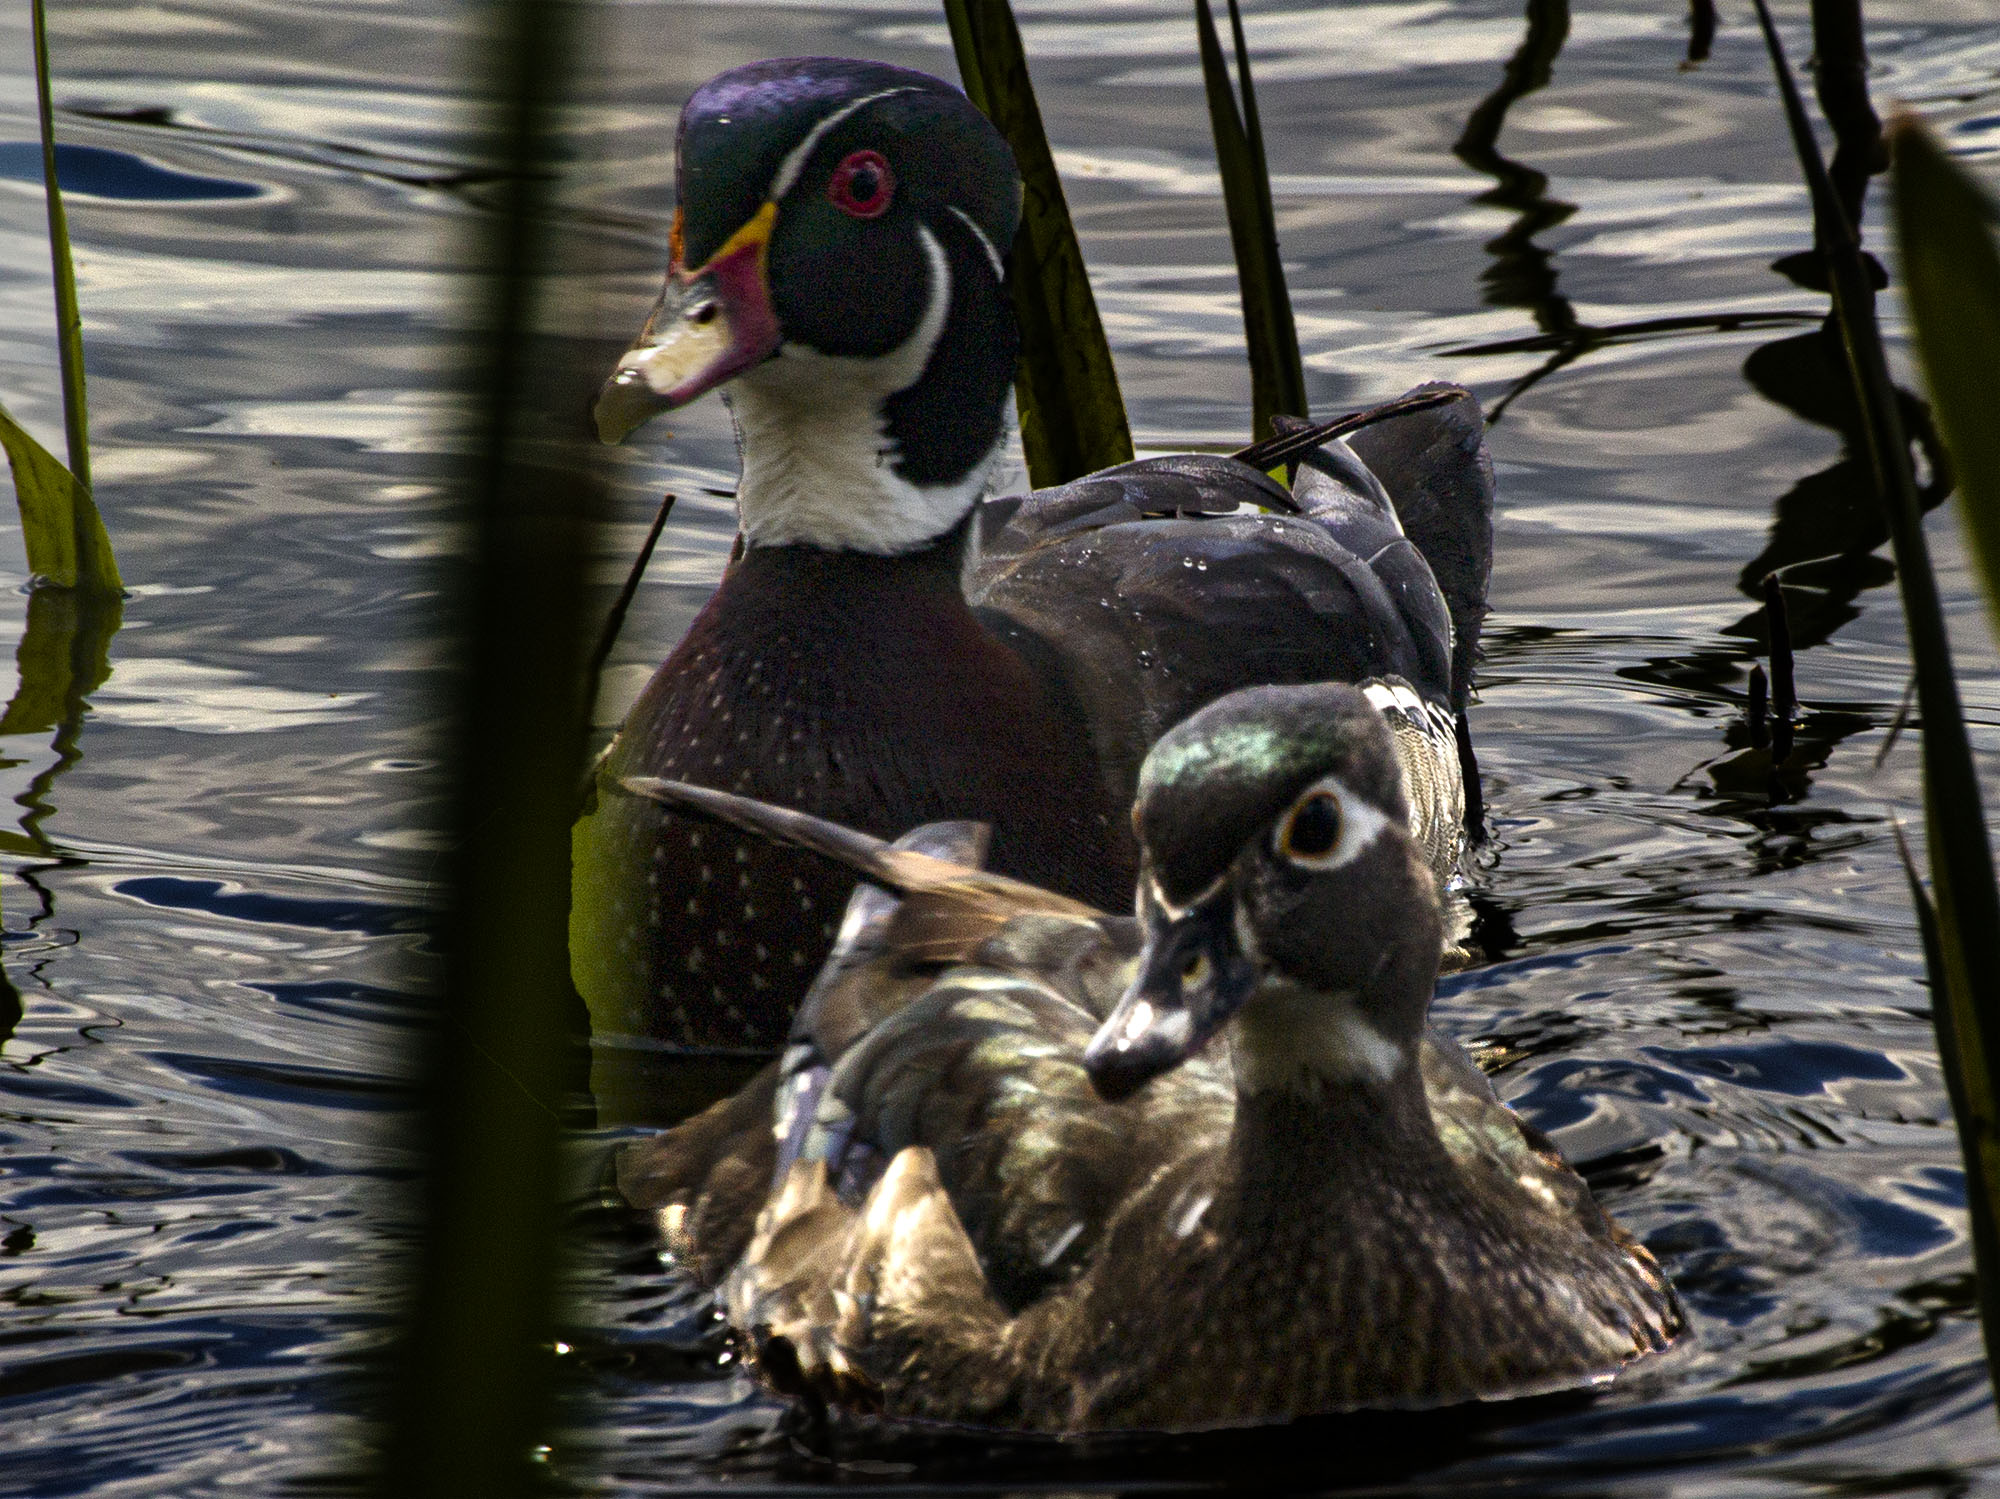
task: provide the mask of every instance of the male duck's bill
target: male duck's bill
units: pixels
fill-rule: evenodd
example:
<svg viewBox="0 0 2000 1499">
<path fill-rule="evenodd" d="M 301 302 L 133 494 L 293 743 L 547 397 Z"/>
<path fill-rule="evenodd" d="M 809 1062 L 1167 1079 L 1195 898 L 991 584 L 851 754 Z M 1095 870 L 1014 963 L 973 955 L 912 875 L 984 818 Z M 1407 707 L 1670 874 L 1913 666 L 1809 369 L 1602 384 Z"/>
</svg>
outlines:
<svg viewBox="0 0 2000 1499">
<path fill-rule="evenodd" d="M 768 201 L 702 266 L 687 270 L 676 261 L 638 339 L 622 357 L 595 402 L 594 414 L 601 441 L 615 445 L 660 412 L 682 406 L 767 358 L 779 348 L 780 329 L 771 298 L 767 270 L 768 247 L 778 208 Z M 677 214 L 676 246 L 682 242 Z"/>
<path fill-rule="evenodd" d="M 1680 1334 L 1679 1303 L 1650 1254 L 1604 1215 L 1552 1144 L 1502 1106 L 1462 1052 L 1424 1026 L 1439 954 L 1431 878 L 1413 842 L 1389 728 L 1363 694 L 1340 683 L 1236 692 L 1168 731 L 1145 763 L 1135 815 L 1142 853 L 1142 921 L 1078 913 L 1073 902 L 954 863 L 978 857 L 962 824 L 919 829 L 897 847 L 724 793 L 635 778 L 632 789 L 836 857 L 882 887 L 857 894 L 832 960 L 810 991 L 784 1059 L 740 1095 L 626 1155 L 619 1180 L 633 1203 L 656 1209 L 671 1251 L 719 1291 L 728 1317 L 778 1387 L 865 1412 L 1038 1431 L 1195 1430 L 1359 1409 L 1416 1408 L 1594 1388 Z M 1206 1036 L 1229 1042 L 1228 1059 L 1192 1054 Z"/>
</svg>

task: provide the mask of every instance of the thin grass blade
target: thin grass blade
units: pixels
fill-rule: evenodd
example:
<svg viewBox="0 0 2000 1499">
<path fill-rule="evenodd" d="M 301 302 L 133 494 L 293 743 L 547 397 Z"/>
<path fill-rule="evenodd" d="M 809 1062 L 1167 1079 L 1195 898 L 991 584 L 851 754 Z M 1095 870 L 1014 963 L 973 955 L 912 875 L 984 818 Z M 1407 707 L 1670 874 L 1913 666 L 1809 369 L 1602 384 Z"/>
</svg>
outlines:
<svg viewBox="0 0 2000 1499">
<path fill-rule="evenodd" d="M 1009 257 L 1009 283 L 1023 342 L 1016 387 L 1022 438 L 1032 484 L 1043 488 L 1133 458 L 1130 430 L 1111 355 L 1033 89 L 1018 28 L 1007 0 L 945 0 L 945 8 L 966 94 L 992 121 L 1011 146 L 1024 182 L 1022 221 Z"/>
<path fill-rule="evenodd" d="M 1958 481 L 1959 507 L 1974 558 L 1996 619 L 2000 619 L 2000 425 L 1993 422 L 1993 393 L 2000 376 L 2000 249 L 1995 242 L 1996 207 L 1980 186 L 1951 161 L 1936 138 L 1913 117 L 1904 114 L 1890 125 L 1894 192 L 1893 219 L 1919 362 Z"/>
<path fill-rule="evenodd" d="M 65 210 L 58 180 L 53 127 L 50 70 L 43 0 L 31 0 L 33 47 L 48 226 L 58 327 L 58 344 L 64 404 L 65 430 L 69 470 L 87 490 L 90 482 L 87 421 L 79 310 Z"/>
<path fill-rule="evenodd" d="M 1271 436 L 1273 415 L 1308 416 L 1301 357 L 1276 234 L 1275 215 L 1247 50 L 1236 0 L 1228 0 L 1241 94 L 1241 111 L 1224 57 L 1208 0 L 1196 0 L 1195 13 L 1203 76 L 1234 255 L 1237 263 L 1246 341 L 1252 377 L 1253 441 Z"/>
</svg>

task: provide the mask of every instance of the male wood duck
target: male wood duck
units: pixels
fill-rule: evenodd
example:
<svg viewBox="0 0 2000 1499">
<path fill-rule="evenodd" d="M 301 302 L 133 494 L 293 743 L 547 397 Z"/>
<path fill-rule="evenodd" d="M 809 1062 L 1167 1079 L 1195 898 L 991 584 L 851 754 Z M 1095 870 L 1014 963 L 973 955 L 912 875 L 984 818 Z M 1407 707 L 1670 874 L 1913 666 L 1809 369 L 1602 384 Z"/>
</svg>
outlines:
<svg viewBox="0 0 2000 1499">
<path fill-rule="evenodd" d="M 1357 1409 L 1424 1407 L 1589 1387 L 1672 1342 L 1683 1326 L 1678 1300 L 1649 1252 L 1604 1215 L 1550 1142 L 1503 1106 L 1461 1050 L 1425 1025 L 1440 954 L 1433 877 L 1414 841 L 1392 736 L 1378 710 L 1350 685 L 1244 689 L 1173 727 L 1145 759 L 1133 818 L 1141 847 L 1138 918 L 1116 918 L 976 868 L 979 843 L 963 823 L 921 829 L 898 846 L 706 789 L 649 780 L 635 786 L 840 858 L 866 878 L 783 1057 L 738 1096 L 626 1153 L 618 1177 L 630 1201 L 656 1211 L 672 1253 L 720 1292 L 729 1317 L 780 1388 L 899 1417 L 1056 1432 L 1203 1429 Z"/>
<path fill-rule="evenodd" d="M 1020 498 L 980 503 L 1000 456 L 1018 341 L 1005 280 L 1021 186 L 1005 141 L 959 91 L 927 75 L 878 63 L 820 58 L 763 62 L 729 71 L 700 88 L 681 112 L 672 266 L 660 301 L 598 400 L 597 419 L 607 441 L 726 382 L 742 448 L 740 555 L 633 708 L 600 770 L 593 810 L 577 830 L 573 967 L 598 1029 L 714 1048 L 774 1048 L 826 952 L 853 880 L 844 870 L 618 793 L 629 774 L 677 777 L 804 809 L 885 836 L 930 820 L 989 821 L 994 868 L 1107 908 L 1131 897 L 1136 852 L 1124 818 L 1143 753 L 1165 728 L 1224 692 L 1253 682 L 1367 681 L 1398 725 L 1428 844 L 1442 874 L 1460 848 L 1462 789 L 1453 720 L 1464 710 L 1490 563 L 1492 483 L 1473 397 L 1377 425 L 1307 457 L 1290 488 L 1233 459 L 1196 455 L 1140 461 Z"/>
</svg>

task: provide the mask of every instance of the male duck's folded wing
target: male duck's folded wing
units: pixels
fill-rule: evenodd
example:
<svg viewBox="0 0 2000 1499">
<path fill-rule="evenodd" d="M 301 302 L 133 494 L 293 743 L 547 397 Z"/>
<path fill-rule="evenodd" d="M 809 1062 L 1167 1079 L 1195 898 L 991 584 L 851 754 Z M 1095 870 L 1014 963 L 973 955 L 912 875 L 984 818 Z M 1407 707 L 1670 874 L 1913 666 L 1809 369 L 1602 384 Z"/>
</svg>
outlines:
<svg viewBox="0 0 2000 1499">
<path fill-rule="evenodd" d="M 1479 402 L 1467 392 L 1443 405 L 1377 422 L 1353 434 L 1346 440 L 1391 495 L 1403 530 L 1428 564 L 1450 612 L 1456 640 L 1451 700 L 1455 709 L 1464 707 L 1486 611 L 1492 559 L 1495 482 Z"/>
<path fill-rule="evenodd" d="M 1143 753 L 1165 729 L 1230 690 L 1249 684 L 1398 678 L 1447 714 L 1464 706 L 1490 565 L 1492 490 L 1477 403 L 1469 394 L 1441 386 L 1451 399 L 1383 421 L 1300 458 L 1292 491 L 1235 459 L 1205 454 L 1147 459 L 1017 499 L 991 502 L 982 514 L 980 556 L 967 595 L 992 630 L 1068 687 L 1089 722 L 1107 787 L 1118 800 L 1128 796 Z M 1363 439 L 1391 470 L 1386 481 L 1359 456 Z"/>
</svg>

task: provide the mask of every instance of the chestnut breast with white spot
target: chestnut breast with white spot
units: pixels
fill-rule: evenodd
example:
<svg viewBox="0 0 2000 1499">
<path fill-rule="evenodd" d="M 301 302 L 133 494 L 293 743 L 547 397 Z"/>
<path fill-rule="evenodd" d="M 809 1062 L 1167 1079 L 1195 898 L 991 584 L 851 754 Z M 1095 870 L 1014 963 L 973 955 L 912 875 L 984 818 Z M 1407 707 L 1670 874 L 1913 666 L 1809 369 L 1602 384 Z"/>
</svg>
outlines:
<svg viewBox="0 0 2000 1499">
<path fill-rule="evenodd" d="M 750 548 L 636 704 L 599 780 L 601 788 L 630 773 L 689 780 L 807 811 L 887 837 L 939 818 L 976 818 L 994 823 L 993 867 L 1089 899 L 1121 903 L 1134 878 L 1120 841 L 1125 819 L 1107 803 L 1076 716 L 970 613 L 958 588 L 955 544 L 909 557 L 871 557 L 800 547 Z M 598 849 L 614 866 L 598 886 L 610 893 L 585 940 L 608 946 L 619 976 L 617 1000 L 590 995 L 598 1027 L 706 1046 L 774 1047 L 830 947 L 853 879 L 822 859 L 668 813 L 652 802 L 602 792 Z"/>
</svg>

